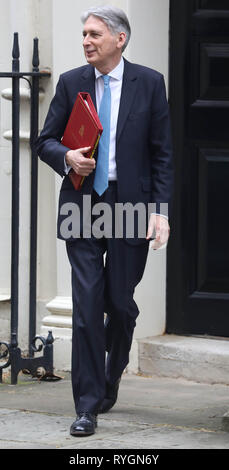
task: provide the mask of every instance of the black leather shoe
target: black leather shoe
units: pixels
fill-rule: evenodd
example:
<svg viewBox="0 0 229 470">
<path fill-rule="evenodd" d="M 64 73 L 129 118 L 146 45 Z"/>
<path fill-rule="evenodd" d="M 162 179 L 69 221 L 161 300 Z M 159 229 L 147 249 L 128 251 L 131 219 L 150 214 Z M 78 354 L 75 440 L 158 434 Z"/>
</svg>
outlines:
<svg viewBox="0 0 229 470">
<path fill-rule="evenodd" d="M 76 419 L 71 426 L 70 430 L 70 434 L 74 436 L 83 436 L 90 435 L 95 433 L 95 429 L 97 426 L 97 415 L 87 412 L 79 412 Z"/>
<path fill-rule="evenodd" d="M 107 381 L 106 384 L 106 392 L 105 397 L 102 403 L 99 408 L 98 413 L 105 413 L 107 412 L 113 407 L 117 400 L 119 387 L 120 382 L 121 378 L 120 378 L 114 383 L 116 384 L 110 385 Z"/>
</svg>

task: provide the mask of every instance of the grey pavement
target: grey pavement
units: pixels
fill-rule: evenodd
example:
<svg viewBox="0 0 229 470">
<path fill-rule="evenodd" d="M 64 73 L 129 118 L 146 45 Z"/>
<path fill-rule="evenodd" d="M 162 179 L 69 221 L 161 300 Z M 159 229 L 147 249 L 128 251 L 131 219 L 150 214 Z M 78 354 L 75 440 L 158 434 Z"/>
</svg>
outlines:
<svg viewBox="0 0 229 470">
<path fill-rule="evenodd" d="M 5 383 L 0 385 L 0 449 L 229 449 L 229 438 L 227 417 L 223 418 L 229 410 L 229 386 L 220 384 L 205 384 L 179 379 L 140 376 L 138 375 L 123 374 L 117 403 L 109 413 L 98 416 L 98 427 L 94 435 L 86 437 L 72 437 L 69 433 L 69 428 L 75 417 L 71 386 L 70 374 L 65 372 L 55 372 L 65 378 L 59 381 L 39 381 L 29 376 L 20 374 L 17 386 Z"/>
</svg>

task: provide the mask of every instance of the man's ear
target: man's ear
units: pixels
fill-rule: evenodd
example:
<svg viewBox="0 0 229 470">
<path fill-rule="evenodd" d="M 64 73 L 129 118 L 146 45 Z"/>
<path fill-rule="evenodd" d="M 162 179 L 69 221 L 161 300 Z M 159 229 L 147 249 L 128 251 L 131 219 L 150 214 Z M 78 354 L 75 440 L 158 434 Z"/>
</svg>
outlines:
<svg viewBox="0 0 229 470">
<path fill-rule="evenodd" d="M 126 33 L 124 32 L 120 32 L 119 34 L 118 41 L 117 46 L 118 44 L 118 48 L 122 48 L 124 46 L 126 39 Z"/>
</svg>

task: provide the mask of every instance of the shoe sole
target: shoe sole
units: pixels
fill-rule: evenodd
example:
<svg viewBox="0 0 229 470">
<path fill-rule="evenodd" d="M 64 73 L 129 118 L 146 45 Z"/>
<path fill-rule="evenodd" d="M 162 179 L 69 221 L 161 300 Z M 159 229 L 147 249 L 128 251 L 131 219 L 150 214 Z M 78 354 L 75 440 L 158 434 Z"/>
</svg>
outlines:
<svg viewBox="0 0 229 470">
<path fill-rule="evenodd" d="M 71 433 L 69 434 L 75 437 L 81 436 L 79 437 L 88 436 L 94 434 L 94 432 L 88 432 L 88 433 L 86 432 L 80 431 L 76 433 Z"/>
</svg>

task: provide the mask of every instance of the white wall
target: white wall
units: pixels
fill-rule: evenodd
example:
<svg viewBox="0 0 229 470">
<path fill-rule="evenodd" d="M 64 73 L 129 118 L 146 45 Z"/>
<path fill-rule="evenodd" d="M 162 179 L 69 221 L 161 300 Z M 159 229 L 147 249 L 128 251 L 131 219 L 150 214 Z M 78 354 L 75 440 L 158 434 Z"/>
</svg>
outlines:
<svg viewBox="0 0 229 470">
<path fill-rule="evenodd" d="M 0 277 L 0 299 L 9 298 L 10 286 L 10 245 L 11 207 L 11 145 L 3 138 L 3 134 L 8 128 L 8 124 L 11 119 L 11 115 L 9 107 L 9 103 L 0 98 L 0 202 Z M 5 46 L 0 48 L 0 71 L 7 71 L 11 65 L 9 52 L 11 44 L 11 40 L 8 29 L 10 22 L 9 1 L 1 2 L 1 15 L 4 21 L 1 21 L 0 36 L 0 44 Z M 8 340 L 9 336 L 9 310 L 10 304 L 6 301 L 0 301 L 0 340 Z M 10 85 L 8 79 L 0 78 L 0 93 Z"/>
<path fill-rule="evenodd" d="M 155 69 L 164 74 L 166 83 L 167 85 L 168 77 L 169 28 L 169 0 L 129 0 L 129 15 L 132 31 L 132 37 L 129 46 L 129 56 L 132 61 Z"/>
<path fill-rule="evenodd" d="M 9 293 L 10 287 L 10 241 L 9 243 L 10 233 L 11 207 L 11 144 L 3 138 L 3 134 L 8 128 L 9 122 L 11 126 L 11 116 L 9 103 L 2 99 L 1 98 L 0 105 L 0 179 L 0 201 L 3 201 L 0 205 L 0 257 L 1 261 L 0 266 L 0 294 L 5 294 Z M 10 21 L 9 2 L 3 2 L 1 5 L 1 14 L 4 19 L 1 23 L 0 34 L 0 43 L 5 46 L 0 48 L 0 71 L 7 71 L 11 66 L 10 56 L 9 52 L 12 47 L 10 35 L 8 29 Z M 0 82 L 0 91 L 10 86 L 9 80 L 1 77 Z"/>
</svg>

